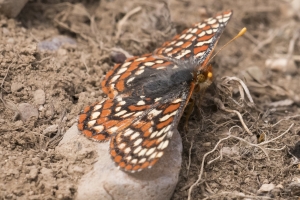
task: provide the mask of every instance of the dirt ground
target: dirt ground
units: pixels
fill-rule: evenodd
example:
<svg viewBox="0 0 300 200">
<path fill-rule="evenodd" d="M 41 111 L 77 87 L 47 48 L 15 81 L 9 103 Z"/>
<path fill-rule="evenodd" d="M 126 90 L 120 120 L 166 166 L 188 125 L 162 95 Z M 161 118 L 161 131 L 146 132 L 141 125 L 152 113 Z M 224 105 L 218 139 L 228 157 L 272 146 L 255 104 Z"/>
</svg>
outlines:
<svg viewBox="0 0 300 200">
<path fill-rule="evenodd" d="M 86 1 L 35 0 L 28 3 L 16 19 L 0 18 L 0 100 L 0 199 L 74 199 L 76 195 L 76 186 L 78 181 L 96 157 L 92 154 L 82 162 L 69 160 L 63 155 L 56 154 L 54 150 L 66 130 L 76 122 L 78 114 L 84 106 L 103 98 L 100 84 L 105 74 L 116 62 L 120 62 L 127 56 L 151 52 L 165 41 L 184 29 L 219 11 L 232 9 L 234 14 L 222 36 L 217 48 L 218 49 L 237 34 L 241 28 L 247 27 L 248 31 L 245 35 L 224 48 L 213 60 L 215 80 L 203 99 L 201 109 L 195 109 L 188 123 L 188 132 L 183 129 L 183 119 L 178 128 L 183 138 L 183 162 L 178 184 L 172 199 L 271 199 L 298 199 L 300 195 L 300 167 L 297 156 L 300 157 L 300 120 L 300 14 L 299 1 L 269 0 L 262 1 L 254 0 L 246 1 L 224 0 L 220 1 L 204 0 L 170 0 L 167 5 L 159 1 L 120 0 Z M 249 99 L 246 90 L 239 90 L 238 78 L 242 79 L 249 89 L 254 105 Z M 235 78 L 229 79 L 221 79 L 226 76 Z"/>
</svg>

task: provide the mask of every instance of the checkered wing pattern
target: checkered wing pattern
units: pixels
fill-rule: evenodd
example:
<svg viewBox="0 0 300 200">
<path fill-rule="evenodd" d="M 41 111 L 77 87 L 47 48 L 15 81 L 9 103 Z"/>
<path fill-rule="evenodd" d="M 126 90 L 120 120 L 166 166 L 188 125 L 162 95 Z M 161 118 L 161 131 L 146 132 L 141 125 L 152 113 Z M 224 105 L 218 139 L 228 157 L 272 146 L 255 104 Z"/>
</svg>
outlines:
<svg viewBox="0 0 300 200">
<path fill-rule="evenodd" d="M 185 83 L 178 86 L 178 90 L 171 90 L 160 98 L 154 99 L 144 97 L 130 96 L 124 97 L 118 96 L 113 99 L 108 99 L 90 106 L 86 107 L 80 117 L 78 127 L 87 137 L 98 141 L 106 141 L 110 138 L 110 153 L 115 163 L 123 170 L 133 172 L 152 167 L 164 153 L 164 149 L 168 146 L 170 138 L 172 137 L 174 128 L 176 128 L 183 111 L 189 95 L 188 85 Z"/>
<path fill-rule="evenodd" d="M 161 55 L 172 58 L 181 59 L 188 59 L 192 57 L 202 64 L 205 59 L 209 59 L 211 53 L 230 18 L 232 14 L 232 11 L 227 11 L 220 13 L 211 18 L 205 19 L 203 22 L 195 24 L 194 26 L 185 30 L 180 34 L 176 35 L 172 40 L 164 43 L 161 48 L 157 49 L 155 52 L 156 54 Z"/>
<path fill-rule="evenodd" d="M 104 93 L 108 95 L 109 98 L 113 98 L 119 94 L 124 93 L 131 93 L 129 92 L 136 88 L 138 80 L 148 81 L 145 79 L 149 79 L 151 74 L 157 73 L 157 70 L 162 70 L 168 67 L 173 67 L 172 63 L 165 59 L 160 59 L 156 57 L 151 54 L 142 55 L 144 56 L 128 58 L 124 63 L 115 65 L 114 68 L 107 73 L 105 78 L 102 82 L 102 89 Z"/>
<path fill-rule="evenodd" d="M 195 74 L 207 61 L 232 13 L 230 10 L 217 15 L 200 23 L 185 31 L 168 42 L 165 43 L 162 48 L 157 49 L 153 54 L 146 54 L 139 57 L 128 58 L 124 63 L 115 65 L 114 68 L 107 73 L 105 78 L 102 82 L 102 89 L 109 99 L 94 104 L 85 108 L 79 117 L 78 127 L 86 137 L 98 141 L 106 141 L 110 140 L 110 153 L 112 158 L 118 167 L 126 171 L 135 172 L 151 167 L 163 156 L 165 148 L 167 148 L 174 131 L 177 126 L 184 109 L 193 91 L 195 84 Z"/>
</svg>

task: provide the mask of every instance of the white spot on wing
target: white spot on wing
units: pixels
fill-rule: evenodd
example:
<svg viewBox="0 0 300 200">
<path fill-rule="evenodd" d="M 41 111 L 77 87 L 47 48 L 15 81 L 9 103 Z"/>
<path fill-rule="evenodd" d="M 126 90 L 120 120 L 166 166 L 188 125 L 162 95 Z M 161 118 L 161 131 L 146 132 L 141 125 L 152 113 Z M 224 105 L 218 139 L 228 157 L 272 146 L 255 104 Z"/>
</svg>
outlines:
<svg viewBox="0 0 300 200">
<path fill-rule="evenodd" d="M 138 112 L 137 112 L 133 115 L 136 117 L 140 116 L 143 112 L 144 111 L 140 111 Z"/>
<path fill-rule="evenodd" d="M 131 135 L 130 140 L 133 140 L 137 138 L 140 134 L 137 132 L 135 132 L 135 133 Z"/>
<path fill-rule="evenodd" d="M 153 132 L 150 136 L 150 138 L 154 138 L 158 133 L 158 131 Z"/>
<path fill-rule="evenodd" d="M 186 34 L 182 34 L 179 38 L 180 39 L 182 39 L 186 37 Z"/>
<path fill-rule="evenodd" d="M 146 152 L 146 156 L 149 156 L 150 155 L 155 151 L 156 147 L 154 147 L 150 149 Z"/>
<path fill-rule="evenodd" d="M 200 29 L 204 28 L 206 25 L 206 23 L 201 23 L 203 24 L 199 24 L 198 27 Z"/>
<path fill-rule="evenodd" d="M 139 145 L 143 140 L 144 139 L 140 138 L 136 140 L 133 145 L 134 147 Z M 138 148 L 139 148 L 139 147 L 138 146 Z"/>
<path fill-rule="evenodd" d="M 116 132 L 118 129 L 119 128 L 115 126 L 111 128 L 108 130 L 111 132 Z"/>
<path fill-rule="evenodd" d="M 130 65 L 132 62 L 127 62 L 121 65 L 123 66 L 120 67 L 127 69 L 126 67 Z"/>
<path fill-rule="evenodd" d="M 125 105 L 126 103 L 126 101 L 121 101 L 117 104 L 120 105 Z"/>
<path fill-rule="evenodd" d="M 120 68 L 117 73 L 117 74 L 121 74 L 125 72 L 127 69 L 128 68 Z"/>
<path fill-rule="evenodd" d="M 125 110 L 123 110 L 115 114 L 116 117 L 117 115 L 118 117 L 126 113 L 128 111 Z"/>
<path fill-rule="evenodd" d="M 202 37 L 206 34 L 205 31 L 203 31 L 199 33 L 198 36 L 198 37 Z"/>
<path fill-rule="evenodd" d="M 165 149 L 168 145 L 169 143 L 169 141 L 167 140 L 159 144 L 159 146 L 157 148 L 161 150 Z"/>
<path fill-rule="evenodd" d="M 229 19 L 229 17 L 224 17 L 224 18 L 220 20 L 220 21 L 224 23 L 228 21 Z"/>
<path fill-rule="evenodd" d="M 137 101 L 137 105 L 145 105 L 145 102 L 142 100 L 141 99 L 138 103 Z"/>
<path fill-rule="evenodd" d="M 140 57 L 142 58 L 138 58 L 134 61 L 142 61 L 146 59 L 146 57 Z"/>
<path fill-rule="evenodd" d="M 116 75 L 111 79 L 110 83 L 115 82 L 120 76 L 121 75 Z"/>
<path fill-rule="evenodd" d="M 146 66 L 152 66 L 156 63 L 152 62 L 147 62 L 143 64 Z"/>
<path fill-rule="evenodd" d="M 89 119 L 93 119 L 92 120 L 97 118 L 100 114 L 100 112 L 94 112 L 91 114 L 91 118 Z"/>
<path fill-rule="evenodd" d="M 134 77 L 132 77 L 128 79 L 126 83 L 127 84 L 128 84 L 134 80 Z"/>
<path fill-rule="evenodd" d="M 206 34 L 210 34 L 209 35 L 213 33 L 212 29 L 210 29 L 206 31 Z"/>
<path fill-rule="evenodd" d="M 147 150 L 146 148 L 144 149 L 142 149 L 138 154 L 138 156 L 144 156 Z"/>
<path fill-rule="evenodd" d="M 125 154 L 127 154 L 131 152 L 131 148 L 129 147 L 127 147 L 124 151 Z"/>
<path fill-rule="evenodd" d="M 179 98 L 175 100 L 171 103 L 178 103 L 183 101 L 181 100 L 183 99 Z"/>
<path fill-rule="evenodd" d="M 134 131 L 131 129 L 129 128 L 128 127 L 124 133 L 124 136 L 127 137 L 131 135 Z"/>
<path fill-rule="evenodd" d="M 196 28 L 195 28 L 191 30 L 191 33 L 195 33 L 199 30 Z"/>
<path fill-rule="evenodd" d="M 135 75 L 139 75 L 143 73 L 144 71 L 145 70 L 141 69 L 137 71 L 136 70 Z"/>
<path fill-rule="evenodd" d="M 120 143 L 119 145 L 118 143 L 118 148 L 121 149 L 122 149 L 126 147 L 126 143 Z"/>
<path fill-rule="evenodd" d="M 94 126 L 93 129 L 98 133 L 99 133 L 104 130 L 104 126 L 100 125 L 96 126 Z"/>
<path fill-rule="evenodd" d="M 158 152 L 156 156 L 156 158 L 158 158 L 162 157 L 164 153 L 162 152 Z"/>
<path fill-rule="evenodd" d="M 154 154 L 153 152 L 149 158 L 149 160 L 151 160 L 155 158 L 157 154 L 157 152 L 154 152 Z"/>
<path fill-rule="evenodd" d="M 134 114 L 135 113 L 131 112 L 129 113 L 128 113 L 122 116 L 122 118 L 126 118 Z"/>
<path fill-rule="evenodd" d="M 141 158 L 143 159 L 140 159 L 138 163 L 140 164 L 145 162 L 146 160 L 146 158 Z"/>
<path fill-rule="evenodd" d="M 181 46 L 183 43 L 183 41 L 180 41 L 176 43 L 175 46 Z"/>
<path fill-rule="evenodd" d="M 157 97 L 154 101 L 156 102 L 160 100 L 161 98 L 160 96 L 158 99 Z"/>
<path fill-rule="evenodd" d="M 213 19 L 207 22 L 207 23 L 211 25 L 212 24 L 216 23 L 217 20 L 215 19 Z"/>
<path fill-rule="evenodd" d="M 138 160 L 137 159 L 133 159 L 131 162 L 132 164 L 136 164 Z"/>
<path fill-rule="evenodd" d="M 134 151 L 133 153 L 136 154 L 140 152 L 142 148 L 141 146 L 138 146 Z"/>
<path fill-rule="evenodd" d="M 95 104 L 93 111 L 95 111 L 101 109 L 102 105 L 101 104 L 99 105 L 98 103 L 96 106 Z"/>
<path fill-rule="evenodd" d="M 164 62 L 163 60 L 156 60 L 155 62 L 158 64 L 160 64 Z"/>
<path fill-rule="evenodd" d="M 92 120 L 88 122 L 88 127 L 92 127 L 96 122 L 96 120 Z"/>
<path fill-rule="evenodd" d="M 165 50 L 166 53 L 172 50 L 174 48 L 170 47 L 166 49 Z"/>
<path fill-rule="evenodd" d="M 156 136 L 157 137 L 161 136 L 165 131 L 165 128 L 164 128 L 160 130 Z M 159 140 L 159 142 L 160 142 L 160 141 Z"/>
<path fill-rule="evenodd" d="M 192 34 L 188 34 L 184 39 L 186 40 L 190 39 L 193 35 Z"/>
</svg>

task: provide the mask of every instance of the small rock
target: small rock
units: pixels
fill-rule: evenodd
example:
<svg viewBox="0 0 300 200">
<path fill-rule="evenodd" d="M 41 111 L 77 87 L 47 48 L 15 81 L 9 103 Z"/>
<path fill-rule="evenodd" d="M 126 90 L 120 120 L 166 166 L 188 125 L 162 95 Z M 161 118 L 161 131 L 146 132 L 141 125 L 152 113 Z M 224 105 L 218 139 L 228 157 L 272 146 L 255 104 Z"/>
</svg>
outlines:
<svg viewBox="0 0 300 200">
<path fill-rule="evenodd" d="M 111 58 L 113 62 L 118 63 L 122 63 L 127 59 L 125 54 L 121 52 L 117 51 L 112 51 L 110 55 Z"/>
<path fill-rule="evenodd" d="M 56 36 L 51 39 L 43 41 L 38 44 L 38 50 L 43 51 L 55 51 L 59 49 L 62 45 L 66 44 L 75 46 L 76 45 L 76 41 L 73 39 L 69 37 L 61 35 L 57 36 Z"/>
<path fill-rule="evenodd" d="M 230 157 L 235 156 L 239 156 L 239 148 L 235 146 L 233 147 L 223 147 L 221 150 L 222 154 Z"/>
<path fill-rule="evenodd" d="M 16 17 L 25 5 L 26 4 L 28 0 L 1 0 L 0 3 L 0 12 L 8 17 Z"/>
<path fill-rule="evenodd" d="M 27 54 L 32 55 L 36 53 L 37 49 L 36 44 L 30 44 L 26 46 L 20 50 L 23 54 Z"/>
<path fill-rule="evenodd" d="M 39 89 L 35 91 L 33 95 L 34 95 L 34 97 L 35 103 L 39 105 L 43 105 L 45 102 L 45 92 L 41 89 Z"/>
<path fill-rule="evenodd" d="M 45 135 L 49 134 L 49 135 L 53 133 L 56 133 L 58 129 L 58 125 L 56 124 L 52 125 L 51 125 L 47 127 L 47 128 L 43 130 L 43 134 Z"/>
<path fill-rule="evenodd" d="M 258 193 L 266 193 L 274 189 L 275 188 L 275 184 L 271 184 L 273 183 L 269 184 L 263 184 L 258 191 Z"/>
<path fill-rule="evenodd" d="M 293 74 L 297 72 L 297 68 L 295 62 L 292 58 L 286 57 L 280 57 L 282 58 L 277 58 L 267 59 L 265 63 L 266 67 L 267 67 L 273 70 L 278 71 L 284 72 L 288 74 Z"/>
<path fill-rule="evenodd" d="M 289 99 L 284 99 L 286 100 L 282 100 L 270 103 L 269 105 L 272 107 L 276 107 L 274 108 L 278 107 L 289 106 L 293 104 L 295 102 L 293 100 Z"/>
<path fill-rule="evenodd" d="M 169 146 L 165 149 L 165 153 L 161 159 L 150 169 L 146 169 L 138 173 L 127 173 L 117 168 L 112 160 L 108 151 L 109 147 L 109 143 L 97 143 L 87 139 L 78 131 L 76 123 L 65 133 L 63 138 L 55 150 L 69 158 L 76 157 L 81 154 L 86 154 L 92 151 L 98 153 L 97 162 L 93 163 L 93 168 L 83 175 L 83 177 L 78 181 L 77 195 L 76 199 L 92 199 L 97 196 L 103 199 L 122 199 L 126 196 L 133 200 L 141 199 L 146 200 L 163 200 L 171 198 L 176 186 L 181 166 L 181 159 L 182 145 L 181 138 L 178 131 L 174 130 L 174 134 L 170 142 Z"/>
<path fill-rule="evenodd" d="M 22 83 L 18 82 L 13 82 L 11 86 L 11 92 L 13 93 L 21 91 L 24 87 Z"/>
<path fill-rule="evenodd" d="M 210 147 L 211 146 L 211 142 L 206 142 L 201 144 L 203 145 L 201 146 L 206 147 Z"/>
<path fill-rule="evenodd" d="M 19 103 L 18 110 L 20 111 L 20 115 L 22 120 L 23 121 L 27 122 L 28 121 L 32 118 L 30 117 L 36 117 L 37 119 L 39 115 L 38 112 L 37 108 L 36 108 L 32 105 L 28 103 L 21 103 L 20 105 Z"/>
<path fill-rule="evenodd" d="M 38 169 L 35 167 L 34 167 L 30 169 L 30 171 L 26 176 L 26 177 L 28 180 L 32 180 L 36 178 L 38 174 Z"/>
<path fill-rule="evenodd" d="M 15 127 L 19 127 L 23 126 L 23 121 L 19 120 L 15 122 L 14 121 L 14 125 Z"/>
</svg>

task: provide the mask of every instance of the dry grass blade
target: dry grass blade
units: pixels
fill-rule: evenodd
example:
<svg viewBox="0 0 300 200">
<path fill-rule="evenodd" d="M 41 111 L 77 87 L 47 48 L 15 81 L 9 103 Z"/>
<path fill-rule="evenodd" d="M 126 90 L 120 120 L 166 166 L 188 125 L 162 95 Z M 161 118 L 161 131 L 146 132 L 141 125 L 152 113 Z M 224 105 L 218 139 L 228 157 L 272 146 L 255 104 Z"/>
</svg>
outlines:
<svg viewBox="0 0 300 200">
<path fill-rule="evenodd" d="M 117 27 L 116 40 L 118 41 L 122 33 L 122 28 L 128 19 L 133 15 L 137 13 L 141 10 L 141 9 L 140 5 L 139 7 L 137 7 L 130 11 L 121 19 L 117 25 Z"/>
</svg>

